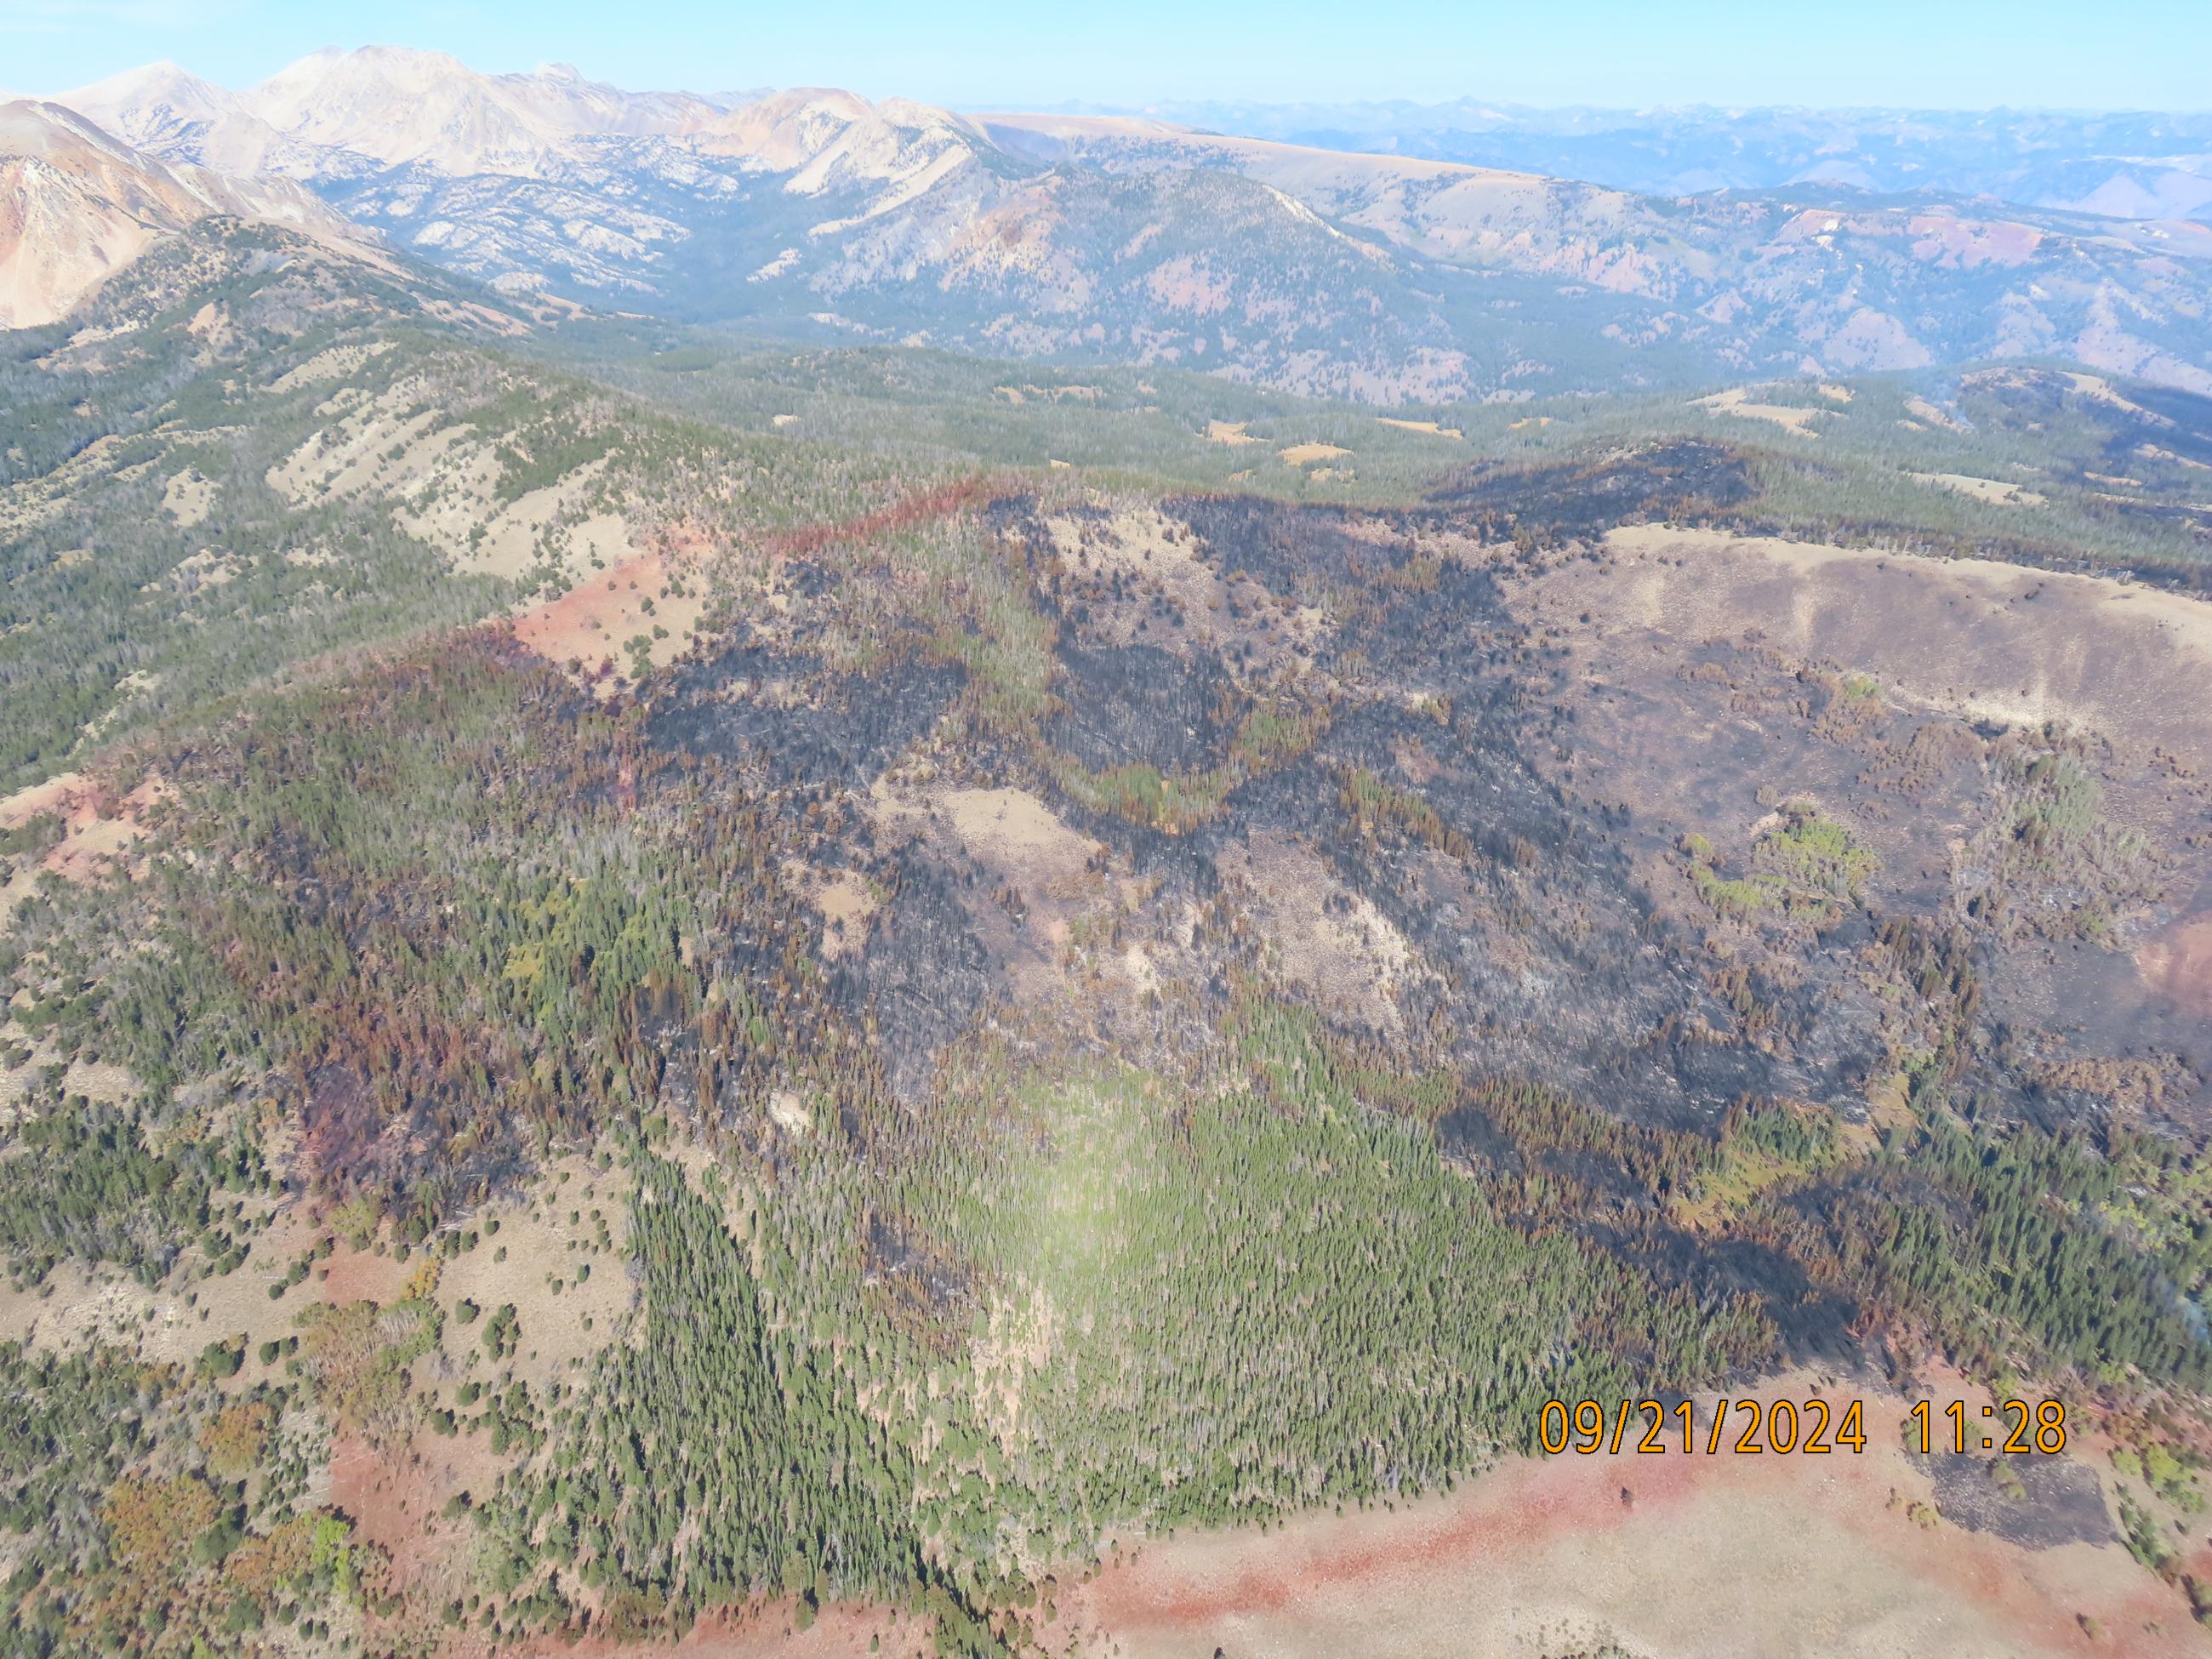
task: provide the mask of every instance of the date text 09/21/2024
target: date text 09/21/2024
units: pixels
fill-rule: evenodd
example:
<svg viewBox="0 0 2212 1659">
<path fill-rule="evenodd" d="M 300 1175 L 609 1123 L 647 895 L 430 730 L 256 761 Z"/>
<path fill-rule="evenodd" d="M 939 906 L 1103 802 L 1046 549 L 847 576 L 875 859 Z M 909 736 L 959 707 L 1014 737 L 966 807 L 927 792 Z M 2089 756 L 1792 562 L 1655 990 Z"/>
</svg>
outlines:
<svg viewBox="0 0 2212 1659">
<path fill-rule="evenodd" d="M 1801 1402 L 1719 1400 L 1702 1410 L 1694 1401 L 1621 1401 L 1611 1410 L 1595 1400 L 1547 1401 L 1540 1416 L 1539 1443 L 1547 1453 L 1863 1453 L 1867 1442 L 1863 1401 L 1835 1403 L 1813 1397 Z M 2048 1399 L 2037 1402 L 2009 1399 L 1973 1413 L 1962 1401 L 1939 1407 L 1925 1400 L 1913 1405 L 1902 1421 L 1905 1446 L 1925 1454 L 1941 1449 L 2056 1455 L 2067 1445 L 2063 1402 Z"/>
</svg>

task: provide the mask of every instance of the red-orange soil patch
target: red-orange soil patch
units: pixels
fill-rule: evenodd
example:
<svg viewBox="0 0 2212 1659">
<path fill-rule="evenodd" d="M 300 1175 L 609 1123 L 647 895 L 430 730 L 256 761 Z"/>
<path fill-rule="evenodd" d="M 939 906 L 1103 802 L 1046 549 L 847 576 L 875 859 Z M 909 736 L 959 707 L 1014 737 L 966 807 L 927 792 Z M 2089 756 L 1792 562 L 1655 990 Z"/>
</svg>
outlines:
<svg viewBox="0 0 2212 1659">
<path fill-rule="evenodd" d="M 118 870 L 136 871 L 128 855 L 147 833 L 144 820 L 153 809 L 174 794 L 165 779 L 149 774 L 126 792 L 119 792 L 113 780 L 70 772 L 0 800 L 0 829 L 15 828 L 41 817 L 58 817 L 64 824 L 62 837 L 42 858 L 40 867 L 74 882 L 87 882 Z"/>
<path fill-rule="evenodd" d="M 447 1541 L 436 1537 L 430 1524 L 446 1496 L 434 1468 L 405 1449 L 390 1455 L 356 1436 L 341 1436 L 334 1441 L 331 1455 L 331 1500 L 334 1507 L 352 1519 L 361 1538 L 386 1553 L 395 1588 L 420 1583 L 450 1553 Z"/>
<path fill-rule="evenodd" d="M 0 799 L 0 829 L 15 829 L 40 816 L 68 814 L 76 794 L 89 787 L 88 781 L 81 774 L 72 772 L 59 775 Z"/>
<path fill-rule="evenodd" d="M 578 663 L 588 684 L 603 685 L 628 672 L 628 641 L 662 625 L 670 636 L 653 645 L 653 662 L 663 664 L 679 653 L 703 611 L 704 561 L 713 551 L 709 539 L 693 528 L 678 526 L 659 533 L 653 549 L 586 580 L 564 594 L 521 612 L 514 623 L 516 641 L 554 663 Z M 993 488 L 988 479 L 972 478 L 913 493 L 887 507 L 829 523 L 805 526 L 766 537 L 760 550 L 771 564 L 809 556 L 836 544 L 868 540 L 917 524 L 950 516 L 987 498 Z M 693 592 L 689 599 L 672 598 L 662 590 L 678 574 Z"/>
<path fill-rule="evenodd" d="M 653 550 L 593 575 L 566 593 L 523 612 L 514 622 L 516 640 L 555 663 L 580 662 L 588 672 L 607 664 L 619 672 L 628 663 L 627 641 L 641 634 L 650 635 L 656 623 L 668 625 L 662 593 L 672 570 L 667 555 Z M 653 612 L 644 609 L 648 599 L 656 604 Z"/>
<path fill-rule="evenodd" d="M 338 1308 L 365 1299 L 386 1307 L 399 1300 L 412 1267 L 389 1254 L 380 1256 L 372 1250 L 356 1250 L 341 1243 L 325 1263 L 316 1268 L 316 1299 Z"/>
<path fill-rule="evenodd" d="M 443 1506 L 458 1492 L 486 1497 L 508 1461 L 492 1457 L 484 1435 L 446 1440 L 423 1429 L 397 1447 L 378 1447 L 352 1434 L 337 1437 L 332 1446 L 329 1502 L 354 1522 L 358 1538 L 380 1551 L 387 1566 L 380 1589 L 401 1595 L 406 1605 L 392 1630 L 401 1630 L 418 1620 L 425 1608 L 437 1608 L 472 1589 L 477 1538 L 470 1520 L 445 1518 Z M 443 1641 L 441 1659 L 478 1659 L 489 1646 L 477 1631 L 465 1631 Z"/>
</svg>

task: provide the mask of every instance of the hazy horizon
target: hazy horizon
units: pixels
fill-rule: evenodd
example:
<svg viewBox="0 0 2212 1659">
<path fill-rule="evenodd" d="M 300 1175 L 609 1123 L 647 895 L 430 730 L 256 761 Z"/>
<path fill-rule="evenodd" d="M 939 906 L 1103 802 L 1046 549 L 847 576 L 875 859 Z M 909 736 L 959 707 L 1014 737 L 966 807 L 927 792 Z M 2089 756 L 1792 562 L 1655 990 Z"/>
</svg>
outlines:
<svg viewBox="0 0 2212 1659">
<path fill-rule="evenodd" d="M 351 1 L 308 10 L 233 0 L 15 0 L 0 9 L 0 39 L 10 64 L 0 83 L 10 95 L 65 91 L 164 58 L 213 83 L 243 88 L 331 43 L 389 44 L 447 52 L 484 73 L 514 73 L 565 62 L 588 79 L 629 88 L 700 92 L 820 84 L 974 109 L 1085 107 L 1137 111 L 1169 105 L 1443 105 L 1470 100 L 1535 110 L 1923 109 L 1951 112 L 2199 113 L 2211 107 L 2212 11 L 2150 0 L 2087 17 L 2078 7 L 1970 3 L 1930 13 L 1888 0 L 1852 9 L 1846 21 L 1730 3 L 1658 15 L 1608 0 L 1566 13 L 1400 0 L 1364 13 L 1357 38 L 1346 38 L 1340 15 L 1305 5 L 1216 7 L 1200 17 L 1146 0 L 1098 21 L 1041 20 L 999 0 L 972 0 L 918 21 L 905 9 L 863 0 L 831 38 L 805 16 L 740 17 L 690 6 L 615 19 L 580 4 L 368 7 Z"/>
</svg>

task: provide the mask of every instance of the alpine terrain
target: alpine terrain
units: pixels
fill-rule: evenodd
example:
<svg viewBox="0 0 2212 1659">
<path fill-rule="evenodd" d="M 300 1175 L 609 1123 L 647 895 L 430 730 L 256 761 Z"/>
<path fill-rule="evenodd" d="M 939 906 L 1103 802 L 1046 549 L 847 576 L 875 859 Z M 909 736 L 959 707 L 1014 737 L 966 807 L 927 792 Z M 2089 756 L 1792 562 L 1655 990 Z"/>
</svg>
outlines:
<svg viewBox="0 0 2212 1659">
<path fill-rule="evenodd" d="M 2212 310 L 2203 118 L 1280 103 L 969 111 L 822 88 L 630 93 L 562 66 L 489 75 L 436 52 L 323 51 L 234 91 L 162 62 L 0 110 L 0 1652 L 33 1656 L 1048 1655 L 1983 1656 L 2203 1653 L 2212 1603 Z"/>
</svg>

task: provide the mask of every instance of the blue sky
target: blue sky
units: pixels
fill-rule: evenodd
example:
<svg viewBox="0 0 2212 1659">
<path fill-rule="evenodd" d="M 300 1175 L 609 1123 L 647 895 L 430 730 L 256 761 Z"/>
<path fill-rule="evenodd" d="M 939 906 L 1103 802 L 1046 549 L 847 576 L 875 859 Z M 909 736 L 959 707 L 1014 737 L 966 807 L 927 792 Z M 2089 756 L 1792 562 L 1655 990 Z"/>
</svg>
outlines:
<svg viewBox="0 0 2212 1659">
<path fill-rule="evenodd" d="M 515 70 L 560 60 L 619 85 L 709 89 L 834 83 L 876 97 L 896 93 L 968 107 L 1202 98 L 1281 100 L 1476 96 L 1537 104 L 1771 103 L 2199 109 L 2212 107 L 2212 0 L 1674 0 L 1441 3 L 1430 0 L 1193 4 L 1131 0 L 1077 6 L 1037 0 L 940 0 L 940 3 L 622 4 L 618 0 L 467 0 L 432 5 L 410 0 L 0 0 L 0 89 L 54 91 L 162 57 L 224 85 L 244 86 L 320 46 L 386 42 L 447 50 L 482 70 Z"/>
</svg>

